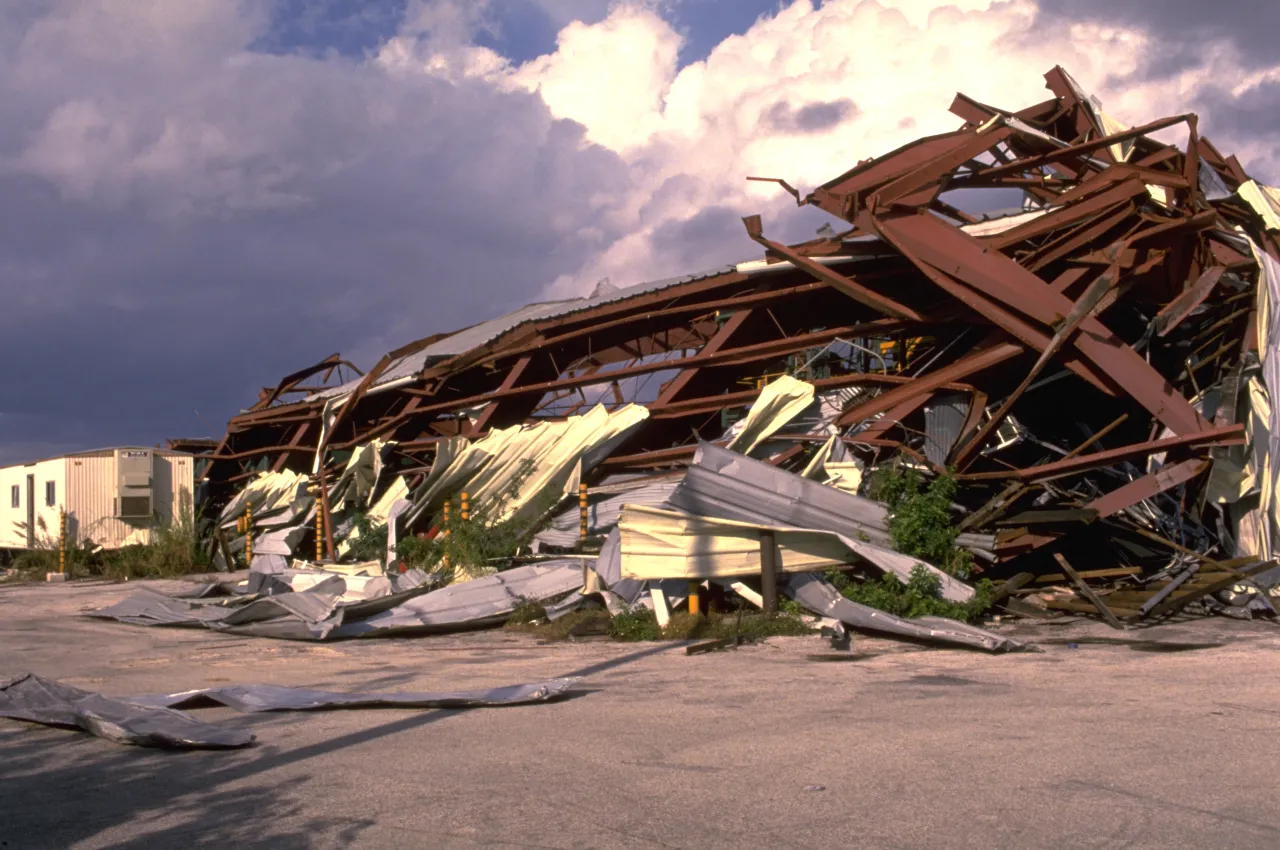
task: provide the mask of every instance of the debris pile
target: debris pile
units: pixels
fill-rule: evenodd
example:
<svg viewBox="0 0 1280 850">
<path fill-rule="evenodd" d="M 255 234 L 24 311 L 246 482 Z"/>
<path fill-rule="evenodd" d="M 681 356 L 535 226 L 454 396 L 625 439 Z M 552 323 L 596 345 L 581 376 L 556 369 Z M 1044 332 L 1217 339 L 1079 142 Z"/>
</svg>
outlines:
<svg viewBox="0 0 1280 850">
<path fill-rule="evenodd" d="M 1275 478 L 1269 459 L 1280 431 L 1270 397 L 1280 390 L 1280 191 L 1259 184 L 1201 135 L 1195 115 L 1179 115 L 1132 128 L 1117 123 L 1059 67 L 1045 75 L 1053 98 L 1014 112 L 958 95 L 950 107 L 964 125 L 867 161 L 803 196 L 778 179 L 800 204 L 818 206 L 844 224 L 798 246 L 768 239 L 757 215 L 743 220 L 764 259 L 620 289 L 603 282 L 590 297 L 534 304 L 455 333 L 430 336 L 390 353 L 368 372 L 338 384 L 338 355 L 285 378 L 236 418 L 208 460 L 205 482 L 217 513 L 219 563 L 287 577 L 300 560 L 331 569 L 342 560 L 376 560 L 390 571 L 421 566 L 440 589 L 390 591 L 377 614 L 337 600 L 335 584 L 299 631 L 315 638 L 493 622 L 527 598 L 546 604 L 551 617 L 593 598 L 617 612 L 645 604 L 662 620 L 681 604 L 696 612 L 728 596 L 773 610 L 778 590 L 827 622 L 913 639 L 999 650 L 1021 645 L 946 615 L 899 616 L 865 603 L 882 574 L 929 589 L 953 611 L 970 605 L 1033 617 L 1091 614 L 1118 626 L 1195 609 L 1245 617 L 1274 615 Z M 130 621 L 188 621 L 226 630 L 253 628 L 252 601 L 228 616 L 153 602 L 114 612 Z M 1185 136 L 1176 146 L 1153 135 Z"/>
</svg>

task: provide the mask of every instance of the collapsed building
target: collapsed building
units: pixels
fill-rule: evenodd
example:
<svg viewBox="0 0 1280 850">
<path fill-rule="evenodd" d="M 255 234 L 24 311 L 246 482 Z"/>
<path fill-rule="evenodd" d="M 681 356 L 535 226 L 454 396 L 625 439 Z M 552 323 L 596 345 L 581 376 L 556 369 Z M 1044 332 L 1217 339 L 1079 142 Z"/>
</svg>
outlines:
<svg viewBox="0 0 1280 850">
<path fill-rule="evenodd" d="M 1270 400 L 1280 387 L 1276 346 L 1280 284 L 1280 192 L 1256 181 L 1200 133 L 1196 115 L 1178 115 L 1133 128 L 1118 123 L 1060 67 L 1045 75 L 1052 98 L 1013 112 L 958 94 L 950 108 L 963 125 L 862 163 L 802 196 L 781 179 L 773 182 L 838 221 L 809 242 L 789 246 L 768 238 L 757 215 L 743 219 L 747 236 L 765 250 L 760 259 L 624 288 L 602 284 L 588 297 L 532 304 L 472 327 L 415 340 L 343 383 L 338 355 L 286 377 L 230 422 L 225 437 L 205 458 L 203 481 L 217 516 L 220 564 L 248 560 L 264 576 L 342 560 L 370 522 L 387 528 L 387 550 L 374 573 L 397 562 L 396 540 L 442 534 L 441 514 L 467 509 L 538 526 L 529 551 L 545 560 L 463 581 L 357 619 L 331 621 L 342 594 L 332 595 L 326 636 L 499 619 L 519 599 L 603 593 L 612 605 L 647 604 L 668 612 L 704 581 L 765 603 L 774 591 L 759 580 L 776 567 L 784 591 L 807 609 L 857 628 L 1006 649 L 997 636 L 951 622 L 907 621 L 847 603 L 822 576 L 822 570 L 857 565 L 907 578 L 920 559 L 895 550 L 889 509 L 867 496 L 871 474 L 893 466 L 955 481 L 951 515 L 972 566 L 964 575 L 929 564 L 946 599 L 970 599 L 969 577 L 997 579 L 1001 604 L 1028 617 L 1069 610 L 1120 622 L 1168 616 L 1193 604 L 1237 616 L 1271 615 L 1277 518 L 1271 449 L 1280 432 Z M 978 190 L 1022 197 L 1017 208 L 977 216 L 963 210 Z M 123 613 L 137 622 L 188 616 L 141 607 Z M 1157 141 L 1152 134 L 1180 129 L 1189 139 L 1182 147 Z M 387 592 L 414 595 L 412 582 Z"/>
</svg>

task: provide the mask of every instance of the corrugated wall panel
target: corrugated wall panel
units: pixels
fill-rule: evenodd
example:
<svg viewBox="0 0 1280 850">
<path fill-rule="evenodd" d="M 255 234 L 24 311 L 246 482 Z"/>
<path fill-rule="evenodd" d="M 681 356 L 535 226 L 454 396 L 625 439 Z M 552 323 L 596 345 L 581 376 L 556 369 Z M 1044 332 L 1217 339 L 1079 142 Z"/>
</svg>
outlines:
<svg viewBox="0 0 1280 850">
<path fill-rule="evenodd" d="M 103 453 L 68 458 L 68 497 L 69 513 L 75 522 L 69 521 L 69 531 L 82 541 L 87 539 L 108 549 L 119 548 L 125 540 L 138 533 L 138 528 L 116 519 L 116 462 L 113 454 Z"/>
</svg>

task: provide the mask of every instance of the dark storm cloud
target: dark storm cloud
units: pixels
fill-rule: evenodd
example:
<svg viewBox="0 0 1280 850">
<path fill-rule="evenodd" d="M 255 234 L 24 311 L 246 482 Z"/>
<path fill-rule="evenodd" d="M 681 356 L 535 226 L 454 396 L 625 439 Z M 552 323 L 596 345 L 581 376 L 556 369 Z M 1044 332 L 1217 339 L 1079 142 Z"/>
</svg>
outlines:
<svg viewBox="0 0 1280 850">
<path fill-rule="evenodd" d="M 1280 4 L 1269 0 L 1134 0 L 1039 0 L 1039 28 L 1060 26 L 1067 22 L 1090 21 L 1139 27 L 1167 42 L 1170 47 L 1153 53 L 1148 73 L 1164 75 L 1179 67 L 1180 46 L 1194 48 L 1204 41 L 1227 38 L 1237 47 L 1239 60 L 1246 66 L 1261 67 L 1273 65 L 1277 58 L 1275 33 L 1280 30 Z"/>
<path fill-rule="evenodd" d="M 110 17 L 112 33 L 94 23 L 123 8 L 116 1 L 57 4 L 61 22 L 24 20 L 21 40 L 0 11 L 0 46 L 0 238 L 0 356 L 7 365 L 0 411 L 0 462 L 96 444 L 139 442 L 220 430 L 227 416 L 256 399 L 257 387 L 338 350 L 367 362 L 412 338 L 463 326 L 533 299 L 549 280 L 576 269 L 616 234 L 581 227 L 600 218 L 594 187 L 623 182 L 623 164 L 611 153 L 584 145 L 581 126 L 552 119 L 536 97 L 383 70 L 367 63 L 246 52 L 261 32 L 210 0 L 156 41 L 143 22 Z M 114 53 L 85 40 L 95 36 L 121 46 Z"/>
<path fill-rule="evenodd" d="M 722 206 L 708 206 L 687 219 L 667 221 L 654 229 L 651 240 L 655 252 L 668 259 L 671 265 L 687 272 L 704 270 L 722 264 L 739 261 L 757 251 L 745 234 L 740 213 Z"/>
<path fill-rule="evenodd" d="M 856 115 L 858 111 L 856 104 L 847 97 L 833 101 L 809 103 L 796 107 L 786 101 L 779 101 L 766 110 L 762 117 L 768 128 L 784 132 L 816 132 L 826 130 Z"/>
<path fill-rule="evenodd" d="M 1243 92 L 1239 97 L 1233 97 L 1224 85 L 1211 87 L 1200 95 L 1195 104 L 1196 110 L 1211 113 L 1213 117 L 1213 125 L 1201 130 L 1212 137 L 1223 135 L 1248 138 L 1270 135 L 1274 136 L 1280 128 L 1280 81 L 1265 81 Z M 1224 150 L 1223 154 L 1230 154 L 1230 150 Z"/>
</svg>

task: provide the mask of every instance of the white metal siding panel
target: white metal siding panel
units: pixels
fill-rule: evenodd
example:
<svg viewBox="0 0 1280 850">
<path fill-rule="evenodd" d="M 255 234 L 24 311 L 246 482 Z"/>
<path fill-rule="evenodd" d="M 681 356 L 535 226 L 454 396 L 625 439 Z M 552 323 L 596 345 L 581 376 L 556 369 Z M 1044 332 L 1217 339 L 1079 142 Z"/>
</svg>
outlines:
<svg viewBox="0 0 1280 850">
<path fill-rule="evenodd" d="M 116 461 L 113 453 L 97 453 L 68 458 L 69 480 L 68 490 L 69 510 L 75 521 L 69 521 L 69 530 L 81 541 L 87 539 L 107 549 L 119 548 L 125 541 L 139 533 L 138 528 L 115 518 L 116 508 Z"/>
<path fill-rule="evenodd" d="M 149 541 L 151 533 L 147 523 L 116 519 L 117 473 L 114 450 L 103 450 L 51 459 L 28 465 L 0 468 L 0 548 L 26 548 L 25 524 L 27 509 L 26 475 L 33 474 L 38 537 L 56 542 L 59 526 L 59 510 L 65 507 L 68 514 L 68 533 L 77 540 L 89 539 L 107 549 Z M 162 522 L 170 521 L 182 507 L 184 499 L 189 503 L 194 489 L 194 462 L 190 455 L 154 449 L 153 486 L 153 504 Z M 55 506 L 45 505 L 45 487 L 48 480 L 55 483 Z M 20 508 L 11 508 L 10 487 L 20 486 Z"/>
<path fill-rule="evenodd" d="M 170 522 L 181 515 L 184 510 L 188 513 L 194 512 L 193 496 L 194 488 L 194 462 L 191 457 L 183 455 L 162 455 L 158 451 L 155 458 L 154 502 L 163 522 Z"/>
<path fill-rule="evenodd" d="M 29 473 L 34 472 L 35 480 L 34 490 L 36 526 L 35 535 L 37 546 L 56 546 L 60 524 L 60 511 L 66 503 L 67 463 L 66 458 L 56 458 L 38 463 L 26 468 Z M 49 482 L 53 482 L 55 500 L 52 506 L 46 504 L 46 488 Z"/>
<path fill-rule="evenodd" d="M 27 467 L 16 466 L 0 469 L 0 548 L 18 549 L 26 547 L 26 534 L 22 525 L 26 520 L 27 501 L 26 492 L 26 483 Z M 13 509 L 11 499 L 11 489 L 14 485 L 19 487 L 19 507 Z"/>
</svg>

